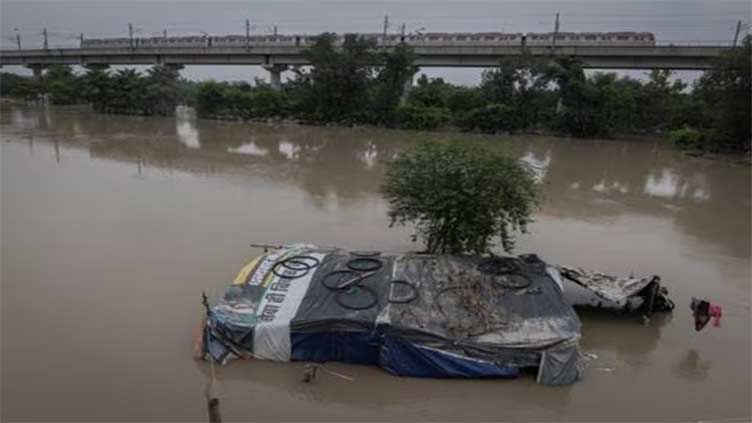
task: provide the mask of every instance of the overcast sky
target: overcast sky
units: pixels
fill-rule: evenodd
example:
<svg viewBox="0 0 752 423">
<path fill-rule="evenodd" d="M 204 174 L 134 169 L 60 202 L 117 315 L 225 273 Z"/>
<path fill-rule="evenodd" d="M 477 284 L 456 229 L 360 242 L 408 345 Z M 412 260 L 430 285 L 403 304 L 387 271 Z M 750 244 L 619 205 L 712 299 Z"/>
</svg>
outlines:
<svg viewBox="0 0 752 423">
<path fill-rule="evenodd" d="M 144 1 L 100 0 L 96 1 L 38 0 L 0 0 L 1 48 L 15 48 L 15 36 L 17 28 L 24 47 L 42 46 L 42 28 L 47 27 L 50 45 L 54 47 L 76 46 L 81 32 L 86 37 L 127 37 L 129 22 L 135 26 L 137 36 L 159 35 L 166 29 L 170 35 L 240 34 L 245 32 L 245 19 L 251 19 L 253 33 L 271 32 L 275 24 L 281 33 L 359 32 L 381 32 L 385 15 L 389 15 L 390 31 L 398 32 L 404 22 L 408 31 L 424 27 L 428 31 L 468 31 L 540 32 L 553 30 L 555 12 L 560 12 L 561 31 L 652 31 L 660 42 L 711 41 L 728 42 L 732 39 L 737 21 L 742 20 L 747 24 L 751 22 L 750 0 L 563 0 L 556 1 L 518 0 L 479 0 L 459 1 L 437 0 L 346 0 L 202 1 Z M 198 67 L 184 69 L 183 75 L 195 79 L 246 79 L 265 74 L 257 68 L 236 66 L 218 67 Z M 480 69 L 432 69 L 427 72 L 432 76 L 443 76 L 458 83 L 475 83 L 480 73 Z"/>
</svg>

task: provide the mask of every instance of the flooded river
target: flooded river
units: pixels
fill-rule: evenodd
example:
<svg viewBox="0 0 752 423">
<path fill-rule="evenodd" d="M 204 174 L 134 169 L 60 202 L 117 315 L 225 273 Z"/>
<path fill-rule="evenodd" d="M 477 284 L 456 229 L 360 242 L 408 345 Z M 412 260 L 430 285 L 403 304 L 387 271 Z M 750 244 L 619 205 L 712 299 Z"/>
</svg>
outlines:
<svg viewBox="0 0 752 423">
<path fill-rule="evenodd" d="M 183 108 L 176 119 L 94 115 L 84 110 L 2 105 L 0 121 L 2 145 L 2 420 L 206 420 L 204 393 L 208 367 L 192 360 L 192 337 L 202 314 L 200 295 L 204 289 L 215 300 L 247 260 L 261 251 L 249 247 L 250 243 L 306 242 L 354 248 L 403 251 L 414 248 L 406 228 L 387 229 L 386 208 L 378 193 L 385 161 L 419 139 L 452 137 L 386 130 L 263 126 L 199 120 Z M 325 375 L 312 384 L 302 384 L 302 363 L 238 362 L 217 370 L 222 411 L 226 420 L 361 420 L 365 419 L 610 421 L 750 419 L 750 167 L 687 157 L 657 142 L 629 142 L 528 137 L 488 137 L 481 140 L 506 145 L 512 153 L 535 165 L 544 179 L 544 201 L 528 234 L 518 241 L 517 253 L 534 252 L 552 263 L 579 265 L 616 273 L 661 274 L 677 305 L 675 312 L 641 327 L 636 319 L 584 314 L 582 350 L 598 357 L 589 362 L 582 382 L 561 389 L 537 385 L 531 375 L 515 380 L 432 380 L 393 377 L 377 368 L 332 364 L 327 367 L 355 378 L 353 382 Z M 689 309 L 690 296 L 706 297 L 723 305 L 723 324 L 695 333 Z"/>
</svg>

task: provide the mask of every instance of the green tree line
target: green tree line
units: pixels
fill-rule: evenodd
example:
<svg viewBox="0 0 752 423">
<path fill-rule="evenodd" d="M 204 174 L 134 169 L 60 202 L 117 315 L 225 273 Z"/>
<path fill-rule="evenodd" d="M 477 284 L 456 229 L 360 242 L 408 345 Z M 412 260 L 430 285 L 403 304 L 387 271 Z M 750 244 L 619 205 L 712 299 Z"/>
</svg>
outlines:
<svg viewBox="0 0 752 423">
<path fill-rule="evenodd" d="M 45 94 L 51 103 L 63 105 L 90 103 L 96 112 L 144 115 L 173 115 L 176 105 L 182 101 L 185 84 L 180 81 L 178 71 L 168 66 L 155 66 L 148 69 L 144 74 L 131 69 L 125 69 L 112 72 L 102 69 L 92 69 L 81 75 L 75 75 L 69 66 L 53 65 L 48 68 L 41 80 L 5 73 L 0 74 L 0 95 L 28 100 L 34 100 Z"/>
<path fill-rule="evenodd" d="M 455 85 L 438 78 L 421 77 L 406 96 L 404 86 L 416 72 L 413 51 L 405 44 L 388 51 L 378 49 L 374 41 L 354 34 L 345 35 L 342 45 L 335 45 L 335 34 L 325 33 L 304 53 L 312 66 L 291 69 L 294 76 L 277 90 L 258 80 L 256 84 L 208 81 L 194 82 L 182 80 L 174 69 L 157 65 L 143 74 L 130 70 L 109 71 L 91 70 L 77 77 L 65 66 L 51 67 L 40 82 L 6 73 L 0 76 L 0 95 L 32 99 L 45 92 L 56 104 L 91 103 L 98 112 L 171 115 L 179 102 L 194 106 L 201 118 L 260 119 L 292 119 L 308 123 L 349 125 L 360 124 L 423 130 L 451 127 L 470 132 L 543 132 L 582 137 L 612 137 L 631 134 L 664 133 L 680 147 L 713 150 L 750 150 L 750 125 L 752 36 L 745 37 L 741 46 L 730 50 L 691 86 L 672 77 L 669 70 L 652 70 L 645 80 L 609 73 L 585 73 L 581 63 L 573 59 L 520 56 L 503 59 L 497 67 L 483 72 L 480 84 L 473 87 Z"/>
<path fill-rule="evenodd" d="M 293 69 L 294 75 L 278 92 L 265 84 L 202 82 L 195 86 L 198 116 L 247 119 L 286 118 L 312 123 L 365 124 L 424 130 L 451 127 L 470 132 L 542 132 L 581 137 L 612 137 L 633 134 L 665 133 L 679 146 L 717 151 L 732 150 L 750 151 L 750 60 L 752 56 L 752 37 L 746 37 L 741 47 L 731 50 L 691 86 L 678 79 L 672 79 L 670 70 L 652 70 L 644 80 L 603 72 L 587 74 L 579 62 L 570 58 L 555 59 L 525 55 L 502 60 L 496 68 L 483 72 L 480 85 L 473 87 L 455 85 L 438 78 L 428 78 L 423 74 L 408 95 L 403 95 L 403 85 L 415 72 L 413 52 L 405 45 L 388 52 L 377 52 L 372 41 L 353 35 L 347 36 L 341 48 L 335 47 L 333 34 L 323 34 L 306 54 L 312 65 L 309 69 Z"/>
</svg>

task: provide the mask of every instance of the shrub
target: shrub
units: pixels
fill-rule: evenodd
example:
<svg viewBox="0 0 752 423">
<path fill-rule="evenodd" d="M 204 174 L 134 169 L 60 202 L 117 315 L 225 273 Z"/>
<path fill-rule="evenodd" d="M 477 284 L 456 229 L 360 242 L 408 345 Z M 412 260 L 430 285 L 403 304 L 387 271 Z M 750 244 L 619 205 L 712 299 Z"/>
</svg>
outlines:
<svg viewBox="0 0 752 423">
<path fill-rule="evenodd" d="M 196 92 L 196 104 L 197 112 L 200 117 L 211 117 L 217 115 L 222 108 L 225 99 L 223 85 L 214 81 L 208 81 L 199 83 Z"/>
<path fill-rule="evenodd" d="M 703 134 L 695 129 L 689 128 L 684 128 L 669 132 L 669 139 L 675 146 L 686 149 L 702 148 Z"/>
<path fill-rule="evenodd" d="M 395 113 L 395 118 L 398 126 L 405 129 L 426 130 L 432 130 L 447 125 L 449 121 L 450 117 L 448 110 L 444 108 L 415 106 L 411 105 L 399 106 Z"/>
<path fill-rule="evenodd" d="M 481 90 L 475 87 L 468 87 L 456 86 L 447 99 L 447 106 L 453 114 L 460 113 L 483 106 L 484 102 L 483 96 Z"/>
<path fill-rule="evenodd" d="M 500 104 L 491 104 L 486 106 L 473 109 L 468 112 L 460 114 L 455 120 L 455 124 L 461 129 L 465 131 L 478 131 L 492 133 L 503 131 L 511 131 L 518 128 L 518 119 L 513 108 Z"/>
<path fill-rule="evenodd" d="M 254 108 L 254 113 L 255 117 L 260 117 L 264 118 L 269 117 L 279 117 L 284 115 L 284 104 L 285 102 L 283 92 L 274 90 L 271 86 L 262 85 L 264 86 L 257 86 L 254 90 L 253 102 Z"/>
<path fill-rule="evenodd" d="M 390 226 L 412 223 L 416 226 L 416 233 L 412 235 L 413 241 L 422 238 L 428 253 L 445 253 L 454 254 L 477 253 L 487 253 L 493 244 L 493 238 L 499 235 L 503 249 L 509 253 L 514 247 L 514 232 L 518 230 L 524 232 L 531 219 L 531 214 L 537 203 L 537 190 L 531 170 L 513 158 L 487 147 L 457 143 L 422 143 L 416 148 L 401 154 L 388 163 L 385 182 L 382 188 L 382 192 L 389 205 Z"/>
</svg>

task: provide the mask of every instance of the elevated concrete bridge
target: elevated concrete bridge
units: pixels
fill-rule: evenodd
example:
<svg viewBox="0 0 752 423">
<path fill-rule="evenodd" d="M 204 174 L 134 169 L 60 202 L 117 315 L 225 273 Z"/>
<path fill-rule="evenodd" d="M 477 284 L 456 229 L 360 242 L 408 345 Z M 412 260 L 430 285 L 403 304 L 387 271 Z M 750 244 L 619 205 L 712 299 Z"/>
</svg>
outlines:
<svg viewBox="0 0 752 423">
<path fill-rule="evenodd" d="M 704 70 L 710 68 L 715 58 L 733 47 L 721 46 L 628 46 L 529 47 L 525 49 L 517 46 L 423 46 L 414 48 L 417 58 L 415 64 L 420 67 L 495 67 L 503 57 L 519 56 L 525 51 L 534 56 L 574 57 L 582 61 L 585 67 L 600 69 L 651 69 L 666 68 L 680 70 Z M 0 65 L 23 65 L 33 69 L 38 76 L 46 66 L 54 64 L 80 65 L 93 67 L 115 65 L 146 65 L 163 64 L 179 66 L 186 65 L 253 65 L 262 66 L 270 72 L 272 85 L 278 85 L 281 72 L 289 67 L 309 64 L 303 54 L 303 49 L 299 47 L 189 47 L 176 48 L 115 48 L 93 49 L 70 48 L 58 49 L 0 50 Z"/>
</svg>

